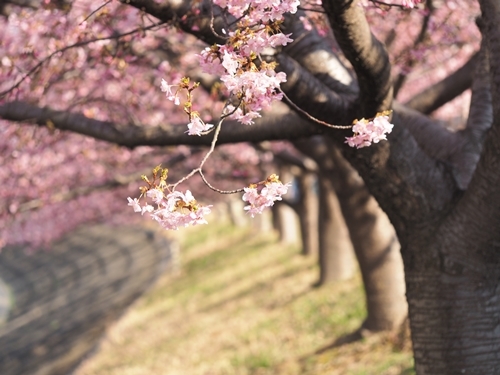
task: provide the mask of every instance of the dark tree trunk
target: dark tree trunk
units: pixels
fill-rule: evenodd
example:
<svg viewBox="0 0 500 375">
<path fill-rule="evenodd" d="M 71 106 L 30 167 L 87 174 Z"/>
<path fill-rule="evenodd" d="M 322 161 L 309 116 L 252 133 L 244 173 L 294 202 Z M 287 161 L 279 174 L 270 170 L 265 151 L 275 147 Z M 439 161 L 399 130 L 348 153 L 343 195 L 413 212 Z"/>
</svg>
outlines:
<svg viewBox="0 0 500 375">
<path fill-rule="evenodd" d="M 320 277 L 317 285 L 320 286 L 332 281 L 344 280 L 353 276 L 355 268 L 355 259 L 352 245 L 347 228 L 344 221 L 337 196 L 336 196 L 331 179 L 320 172 L 318 179 L 319 183 L 319 256 Z"/>
<path fill-rule="evenodd" d="M 408 298 L 413 345 L 417 374 L 424 375 L 481 374 L 481 375 L 498 374 L 500 370 L 500 297 L 498 280 L 489 279 L 484 275 L 464 274 L 453 267 L 462 268 L 456 264 L 450 264 L 448 270 L 407 271 Z"/>
<path fill-rule="evenodd" d="M 405 263 L 410 322 L 417 374 L 421 375 L 482 374 L 500 374 L 500 215 L 496 214 L 485 216 L 477 213 L 483 211 L 485 204 L 493 207 L 496 203 L 484 201 L 472 203 L 462 214 L 452 213 L 438 223 L 414 231 L 402 251 Z"/>
</svg>

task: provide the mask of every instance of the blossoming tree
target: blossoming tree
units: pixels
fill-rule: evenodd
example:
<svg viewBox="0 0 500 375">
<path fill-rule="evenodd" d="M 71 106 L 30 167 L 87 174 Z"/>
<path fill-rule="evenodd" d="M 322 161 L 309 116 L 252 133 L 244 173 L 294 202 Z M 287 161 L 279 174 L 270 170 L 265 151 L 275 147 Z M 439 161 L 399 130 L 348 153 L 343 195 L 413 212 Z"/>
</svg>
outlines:
<svg viewBox="0 0 500 375">
<path fill-rule="evenodd" d="M 62 8 L 56 9 L 11 11 L 11 4 L 2 4 L 2 13 L 10 15 L 2 41 L 0 117 L 11 122 L 34 122 L 52 131 L 56 129 L 68 130 L 124 146 L 210 145 L 209 153 L 185 177 L 198 175 L 203 179 L 203 166 L 217 144 L 283 139 L 294 140 L 319 134 L 342 150 L 343 156 L 353 165 L 392 222 L 401 245 L 417 374 L 495 373 L 499 367 L 500 270 L 500 197 L 497 185 L 500 141 L 499 44 L 500 5 L 494 0 L 480 0 L 478 4 L 458 1 L 430 1 L 413 11 L 405 10 L 416 2 L 366 2 L 337 0 L 303 3 L 300 11 L 297 1 L 221 1 L 217 2 L 130 0 L 89 8 L 76 2 L 70 9 L 77 18 L 65 17 L 71 5 L 64 2 L 33 2 L 32 7 Z M 188 191 L 180 191 L 166 171 L 159 166 L 145 181 L 144 194 L 154 205 L 129 199 L 134 210 L 152 214 L 165 227 L 202 223 L 209 207 L 200 206 Z M 5 197 L 43 184 L 43 175 L 20 155 L 15 155 L 16 144 L 38 141 L 24 138 L 19 127 L 3 124 L 4 148 L 30 178 L 11 188 Z M 471 87 L 470 110 L 461 130 L 451 132 L 428 114 L 467 89 Z M 280 198 L 287 186 L 271 175 L 255 185 L 242 187 L 250 214 L 256 214 Z M 210 96 L 185 77 L 201 64 L 207 72 L 221 76 L 227 101 L 209 105 Z M 199 48 L 199 56 L 191 59 L 177 56 L 174 41 L 161 36 L 174 28 L 209 44 Z M 180 105 L 187 118 L 167 118 L 157 91 L 151 90 L 153 80 L 173 102 L 169 110 Z M 186 68 L 182 75 L 151 52 L 160 50 L 168 60 Z M 111 171 L 141 154 L 135 150 L 120 161 L 109 161 Z M 90 157 L 88 148 L 76 144 L 75 158 Z M 53 186 L 65 186 L 68 174 L 56 177 Z M 36 160 L 36 168 L 52 168 L 47 159 Z M 270 103 L 283 97 L 288 107 Z M 163 77 L 157 77 L 149 70 L 153 64 Z M 313 12 L 314 30 L 305 11 Z M 175 34 L 179 44 L 183 44 L 183 34 Z M 36 26 L 41 33 L 29 33 Z M 270 105 L 270 112 L 259 112 Z"/>
</svg>

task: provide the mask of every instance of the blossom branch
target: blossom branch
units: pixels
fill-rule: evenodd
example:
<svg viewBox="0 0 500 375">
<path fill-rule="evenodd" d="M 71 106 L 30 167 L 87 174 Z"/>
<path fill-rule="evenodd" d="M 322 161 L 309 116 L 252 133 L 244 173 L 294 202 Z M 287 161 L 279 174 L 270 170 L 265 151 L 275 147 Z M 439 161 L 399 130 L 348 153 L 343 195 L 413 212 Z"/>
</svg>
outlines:
<svg viewBox="0 0 500 375">
<path fill-rule="evenodd" d="M 165 23 L 161 21 L 160 22 L 144 27 L 140 27 L 127 32 L 121 34 L 95 38 L 88 40 L 79 42 L 66 46 L 55 51 L 50 54 L 41 60 L 19 79 L 19 81 L 4 91 L 0 92 L 0 98 L 1 98 L 20 86 L 26 79 L 38 71 L 44 64 L 52 59 L 55 55 L 63 53 L 73 48 L 81 47 L 86 45 L 100 41 L 118 39 L 140 32 L 153 29 Z"/>
</svg>

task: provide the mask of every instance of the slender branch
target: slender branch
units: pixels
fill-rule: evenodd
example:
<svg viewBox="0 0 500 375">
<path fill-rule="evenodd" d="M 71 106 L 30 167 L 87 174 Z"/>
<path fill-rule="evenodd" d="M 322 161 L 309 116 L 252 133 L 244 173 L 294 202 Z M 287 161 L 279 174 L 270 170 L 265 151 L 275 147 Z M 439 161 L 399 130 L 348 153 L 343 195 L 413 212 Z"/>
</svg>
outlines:
<svg viewBox="0 0 500 375">
<path fill-rule="evenodd" d="M 177 182 L 171 186 L 173 191 L 181 183 L 187 180 L 197 173 L 199 174 L 205 184 L 212 190 L 218 193 L 223 194 L 232 194 L 242 192 L 245 190 L 243 188 L 239 189 L 231 190 L 221 190 L 215 187 L 209 183 L 203 173 L 203 166 L 214 151 L 219 137 L 223 122 L 226 118 L 234 113 L 237 107 L 229 113 L 224 114 L 220 119 L 216 126 L 212 141 L 209 150 L 201 161 L 198 167 L 194 169 L 187 175 L 182 178 Z"/>
<path fill-rule="evenodd" d="M 311 115 L 306 111 L 305 111 L 299 107 L 280 89 L 280 91 L 283 95 L 287 102 L 291 107 L 303 115 L 308 119 L 319 124 L 330 128 L 337 129 L 350 129 L 354 126 L 352 125 L 334 125 L 318 119 Z"/>
<path fill-rule="evenodd" d="M 99 11 L 101 9 L 108 5 L 113 0 L 109 0 L 107 1 L 96 9 L 91 12 L 81 23 L 80 21 L 80 25 L 84 23 L 86 21 L 93 15 Z"/>
<path fill-rule="evenodd" d="M 215 187 L 208 182 L 201 169 L 198 172 L 202 179 L 205 184 L 212 190 L 218 193 L 223 194 L 232 194 L 244 192 L 244 188 L 237 189 L 231 190 L 221 190 Z"/>
<path fill-rule="evenodd" d="M 281 85 L 281 89 L 286 94 L 289 101 L 293 103 L 300 103 L 301 113 L 306 112 L 315 118 L 326 123 L 351 123 L 354 118 L 356 118 L 355 103 L 352 96 L 344 95 L 339 94 L 330 90 L 296 61 L 284 53 L 280 53 L 275 57 L 278 64 L 277 70 L 287 73 L 287 81 Z"/>
</svg>

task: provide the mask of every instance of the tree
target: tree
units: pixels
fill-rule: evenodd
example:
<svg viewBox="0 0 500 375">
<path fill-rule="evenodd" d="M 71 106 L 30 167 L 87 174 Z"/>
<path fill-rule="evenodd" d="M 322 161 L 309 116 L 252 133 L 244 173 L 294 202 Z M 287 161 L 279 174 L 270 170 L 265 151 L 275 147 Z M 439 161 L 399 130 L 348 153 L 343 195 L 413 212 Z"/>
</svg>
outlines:
<svg viewBox="0 0 500 375">
<path fill-rule="evenodd" d="M 399 243 L 393 228 L 388 219 L 369 192 L 358 174 L 340 154 L 328 138 L 322 139 L 316 137 L 306 141 L 295 142 L 296 146 L 300 149 L 308 152 L 317 162 L 323 172 L 323 182 L 327 187 L 331 185 L 330 198 L 336 207 L 331 207 L 329 216 L 341 215 L 342 225 L 345 220 L 349 244 L 341 243 L 346 241 L 345 235 L 339 234 L 339 229 L 330 228 L 323 234 L 328 240 L 329 236 L 334 237 L 329 241 L 337 241 L 332 245 L 340 255 L 336 254 L 337 262 L 341 264 L 352 257 L 350 253 L 354 250 L 361 272 L 366 293 L 367 317 L 361 328 L 371 331 L 391 330 L 399 328 L 407 315 L 407 306 L 405 302 L 404 274 Z M 329 276 L 325 273 L 343 274 L 334 267 L 321 275 L 320 282 Z M 328 254 L 328 247 L 320 251 Z M 328 221 L 321 218 L 324 222 L 328 225 Z M 328 206 L 323 202 L 322 207 Z"/>
<path fill-rule="evenodd" d="M 404 266 L 416 369 L 418 374 L 495 373 L 500 366 L 499 300 L 500 260 L 500 196 L 498 182 L 500 134 L 499 61 L 500 6 L 496 0 L 479 0 L 481 14 L 477 21 L 482 37 L 479 55 L 466 62 L 475 51 L 474 8 L 463 2 L 427 3 L 424 12 L 408 13 L 404 10 L 393 20 L 390 11 L 383 22 L 376 21 L 376 14 L 370 13 L 368 18 L 358 1 L 324 0 L 321 5 L 339 48 L 334 48 L 332 39 L 312 31 L 306 32 L 299 16 L 289 16 L 283 26 L 284 32 L 299 36 L 294 43 L 271 56 L 278 64 L 278 69 L 287 74 L 287 82 L 281 86 L 292 104 L 290 109 L 279 105 L 247 128 L 226 122 L 219 136 L 219 143 L 299 138 L 322 134 L 332 140 L 362 177 L 367 187 L 392 222 L 400 242 Z M 44 62 L 33 71 L 31 88 L 25 80 L 13 91 L 1 94 L 0 117 L 11 122 L 33 122 L 46 127 L 72 131 L 131 148 L 143 145 L 208 145 L 212 139 L 206 136 L 192 137 L 161 119 L 162 127 L 142 127 L 138 125 L 152 120 L 160 107 L 143 79 L 136 81 L 129 78 L 130 91 L 120 91 L 115 103 L 109 102 L 109 109 L 118 102 L 133 104 L 123 112 L 131 115 L 136 107 L 140 115 L 126 124 L 117 111 L 93 112 L 91 100 L 68 108 L 59 99 L 68 93 L 68 85 L 79 81 L 78 69 L 58 52 L 49 62 Z M 148 55 L 148 48 L 137 49 L 136 33 L 123 36 L 123 23 L 143 19 L 141 34 L 160 27 L 160 23 L 170 23 L 208 43 L 223 43 L 224 12 L 208 3 L 141 0 L 129 0 L 102 15 L 113 27 L 112 42 L 104 48 L 64 50 L 83 65 L 95 65 L 86 82 L 94 91 L 86 90 L 83 95 L 102 91 L 101 81 L 110 74 L 109 67 L 95 64 L 102 55 L 119 71 L 126 50 L 135 53 L 132 65 L 137 72 L 148 71 L 139 63 L 155 57 Z M 393 131 L 386 142 L 360 149 L 349 148 L 344 142 L 350 131 L 326 128 L 310 117 L 332 124 L 350 124 L 354 119 L 369 118 L 392 108 Z M 426 115 L 472 85 L 469 115 L 464 128 L 453 133 L 445 129 L 442 122 Z M 2 59 L 2 92 L 12 84 L 11 76 L 17 77 L 30 70 L 27 55 L 37 55 L 39 46 L 36 39 L 30 49 L 21 54 L 14 44 L 4 41 L 3 48 L 11 48 L 7 59 Z M 423 87 L 428 80 L 412 81 L 408 71 L 432 71 L 431 57 L 447 61 L 445 77 L 435 74 L 431 86 Z M 148 111 L 141 112 L 137 92 L 148 98 Z M 95 22 L 89 35 L 110 30 Z M 59 17 L 60 27 L 45 32 L 60 33 L 67 26 Z M 42 20 L 41 12 L 33 12 L 32 23 Z M 342 55 L 348 60 L 352 69 L 342 66 Z M 384 39 L 384 44 L 375 37 L 370 26 Z M 395 76 L 391 76 L 391 66 L 398 69 Z M 395 93 L 407 105 L 395 101 Z M 432 104 L 421 100 L 432 96 Z M 128 13 L 132 6 L 141 11 Z M 17 130 L 8 126 L 9 135 Z M 48 105 L 60 107 L 55 109 L 43 108 Z M 75 37 L 67 34 L 65 41 Z"/>
</svg>

